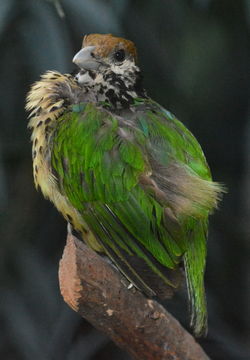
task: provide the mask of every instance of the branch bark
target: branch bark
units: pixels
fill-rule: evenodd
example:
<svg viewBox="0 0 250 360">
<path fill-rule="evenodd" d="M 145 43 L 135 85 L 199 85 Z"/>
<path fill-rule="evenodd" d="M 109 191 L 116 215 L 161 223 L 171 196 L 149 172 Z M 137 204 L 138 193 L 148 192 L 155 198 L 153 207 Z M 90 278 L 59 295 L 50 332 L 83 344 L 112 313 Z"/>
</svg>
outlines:
<svg viewBox="0 0 250 360">
<path fill-rule="evenodd" d="M 116 269 L 82 242 L 72 235 L 68 235 L 67 241 L 59 268 L 59 280 L 61 293 L 66 303 L 95 327 L 105 333 L 120 347 L 127 351 L 134 359 L 141 360 L 205 360 L 209 359 L 197 342 L 162 306 L 155 301 L 147 298 L 140 292 L 134 288 L 128 291 L 126 281 Z"/>
</svg>

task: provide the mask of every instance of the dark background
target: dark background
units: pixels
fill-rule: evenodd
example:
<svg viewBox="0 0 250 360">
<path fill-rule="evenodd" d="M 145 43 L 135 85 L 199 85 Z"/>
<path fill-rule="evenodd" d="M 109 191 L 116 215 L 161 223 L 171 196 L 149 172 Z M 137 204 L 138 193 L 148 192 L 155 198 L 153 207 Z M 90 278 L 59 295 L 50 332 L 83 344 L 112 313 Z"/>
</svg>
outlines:
<svg viewBox="0 0 250 360">
<path fill-rule="evenodd" d="M 206 277 L 209 317 L 209 335 L 200 342 L 212 359 L 242 360 L 250 358 L 249 349 L 250 331 L 250 271 L 249 260 L 250 208 L 250 157 L 249 50 L 250 10 L 249 0 L 101 0 L 65 0 L 60 2 L 41 0 L 0 0 L 0 242 L 0 358 L 10 360 L 65 360 L 129 359 L 127 355 L 64 304 L 59 292 L 57 275 L 58 263 L 65 243 L 66 225 L 53 206 L 34 190 L 32 174 L 30 134 L 27 128 L 27 117 L 24 110 L 25 96 L 32 82 L 38 79 L 40 74 L 49 69 L 69 72 L 73 70 L 71 59 L 80 47 L 83 35 L 90 32 L 111 33 L 129 38 L 137 44 L 140 62 L 145 78 L 145 85 L 150 96 L 170 110 L 189 127 L 201 143 L 216 180 L 225 183 L 228 190 L 219 209 L 211 219 Z M 179 305 L 178 294 L 168 307 L 186 327 L 188 318 L 186 305 Z"/>
</svg>

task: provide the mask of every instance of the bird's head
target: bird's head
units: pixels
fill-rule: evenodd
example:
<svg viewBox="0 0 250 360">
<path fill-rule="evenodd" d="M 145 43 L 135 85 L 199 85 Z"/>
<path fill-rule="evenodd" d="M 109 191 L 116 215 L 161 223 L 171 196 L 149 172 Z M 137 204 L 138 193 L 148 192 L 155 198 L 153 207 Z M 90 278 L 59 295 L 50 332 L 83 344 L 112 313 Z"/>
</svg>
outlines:
<svg viewBox="0 0 250 360">
<path fill-rule="evenodd" d="M 110 70 L 114 73 L 119 74 L 124 73 L 129 70 L 133 70 L 135 68 L 137 60 L 137 53 L 136 48 L 133 42 L 119 37 L 116 37 L 110 34 L 91 34 L 85 36 L 83 40 L 83 48 L 74 56 L 73 61 L 81 70 L 98 72 L 102 72 L 106 70 Z"/>
<path fill-rule="evenodd" d="M 83 48 L 74 56 L 73 61 L 80 69 L 75 77 L 79 85 L 82 86 L 85 92 L 90 89 L 89 94 L 91 93 L 97 101 L 107 101 L 117 108 L 122 107 L 126 107 L 133 102 L 133 98 L 146 97 L 146 93 L 142 85 L 142 78 L 140 70 L 137 64 L 137 53 L 136 48 L 133 42 L 110 34 L 91 34 L 85 36 L 83 40 Z"/>
</svg>

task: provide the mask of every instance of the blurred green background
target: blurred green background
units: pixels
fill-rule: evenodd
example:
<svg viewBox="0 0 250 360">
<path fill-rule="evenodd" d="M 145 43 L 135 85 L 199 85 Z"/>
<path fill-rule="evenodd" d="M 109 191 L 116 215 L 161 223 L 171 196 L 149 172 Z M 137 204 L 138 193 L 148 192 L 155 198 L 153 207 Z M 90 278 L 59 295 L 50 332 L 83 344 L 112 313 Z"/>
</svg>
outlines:
<svg viewBox="0 0 250 360">
<path fill-rule="evenodd" d="M 216 180 L 225 183 L 229 189 L 219 209 L 211 219 L 208 249 L 206 280 L 209 316 L 209 333 L 207 338 L 199 341 L 212 359 L 242 360 L 250 358 L 250 276 L 249 253 L 250 218 L 250 119 L 249 96 L 249 62 L 250 0 L 61 0 L 0 0 L 0 112 L 1 116 L 0 133 L 0 336 L 0 358 L 10 360 L 61 360 L 130 359 L 127 355 L 64 304 L 59 292 L 57 274 L 58 264 L 65 242 L 67 226 L 53 206 L 34 190 L 32 174 L 30 134 L 27 128 L 27 117 L 24 110 L 25 96 L 30 86 L 47 69 L 69 72 L 73 70 L 72 57 L 80 47 L 83 35 L 90 32 L 109 33 L 129 38 L 137 44 L 140 63 L 145 79 L 145 86 L 150 96 L 171 111 L 188 126 L 201 143 Z M 184 325 L 188 326 L 187 305 L 177 296 L 167 306 Z"/>
</svg>

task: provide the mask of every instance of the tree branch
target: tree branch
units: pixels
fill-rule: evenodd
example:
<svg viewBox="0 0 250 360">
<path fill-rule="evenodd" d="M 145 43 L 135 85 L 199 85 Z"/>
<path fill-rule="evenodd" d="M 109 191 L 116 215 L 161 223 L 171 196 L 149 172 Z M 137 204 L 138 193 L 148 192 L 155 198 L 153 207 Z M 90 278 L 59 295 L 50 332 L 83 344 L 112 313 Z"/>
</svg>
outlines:
<svg viewBox="0 0 250 360">
<path fill-rule="evenodd" d="M 159 304 L 155 301 L 147 298 L 140 292 L 134 288 L 128 291 L 126 281 L 116 269 L 82 242 L 72 235 L 68 235 L 67 242 L 59 268 L 59 280 L 61 293 L 66 303 L 95 327 L 105 333 L 120 347 L 126 350 L 134 359 L 141 360 L 208 360 L 208 357 L 190 334 Z"/>
</svg>

